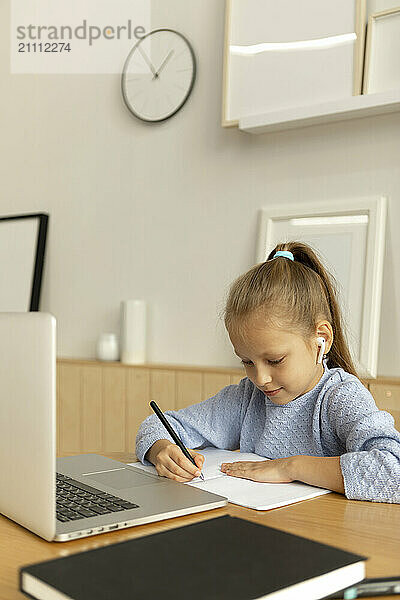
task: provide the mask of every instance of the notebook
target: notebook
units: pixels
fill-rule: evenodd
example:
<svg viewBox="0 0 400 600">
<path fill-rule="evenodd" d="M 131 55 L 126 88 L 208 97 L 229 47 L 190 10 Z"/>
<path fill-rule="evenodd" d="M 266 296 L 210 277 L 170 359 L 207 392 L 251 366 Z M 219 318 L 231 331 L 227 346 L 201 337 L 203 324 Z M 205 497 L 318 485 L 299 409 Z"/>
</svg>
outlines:
<svg viewBox="0 0 400 600">
<path fill-rule="evenodd" d="M 283 483 L 261 483 L 229 476 L 219 470 L 221 463 L 227 462 L 268 460 L 254 453 L 245 453 L 208 447 L 198 451 L 205 457 L 203 469 L 204 483 L 200 478 L 196 478 L 186 484 L 226 497 L 232 503 L 258 510 L 266 510 L 283 506 L 329 493 L 329 490 L 297 482 Z M 153 474 L 157 474 L 155 467 L 136 462 L 130 464 L 136 468 Z"/>
<path fill-rule="evenodd" d="M 36 600 L 109 600 L 113 598 L 120 600 L 190 600 L 242 600 L 264 598 L 276 600 L 316 600 L 363 579 L 365 572 L 365 557 L 235 517 L 224 516 L 201 522 L 49 561 L 23 567 L 20 571 L 20 590 Z"/>
</svg>

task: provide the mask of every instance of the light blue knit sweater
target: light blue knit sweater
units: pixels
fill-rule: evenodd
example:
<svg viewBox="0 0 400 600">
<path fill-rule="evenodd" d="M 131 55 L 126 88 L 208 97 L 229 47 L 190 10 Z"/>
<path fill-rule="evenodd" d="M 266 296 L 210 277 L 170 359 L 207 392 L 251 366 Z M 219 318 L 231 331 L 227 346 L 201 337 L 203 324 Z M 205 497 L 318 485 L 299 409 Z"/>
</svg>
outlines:
<svg viewBox="0 0 400 600">
<path fill-rule="evenodd" d="M 246 377 L 237 385 L 229 385 L 209 399 L 178 411 L 166 411 L 167 418 L 186 446 L 192 448 L 214 447 L 253 453 L 273 459 L 302 454 L 319 457 L 340 455 L 340 462 L 347 498 L 383 502 L 400 503 L 400 434 L 394 427 L 394 418 L 388 413 L 378 409 L 370 393 L 356 377 L 339 368 L 328 369 L 324 360 L 324 375 L 312 390 L 284 405 L 276 405 Z M 155 415 L 151 415 L 140 426 L 136 440 L 136 454 L 139 460 L 146 464 L 151 464 L 143 458 L 151 445 L 159 439 L 171 439 Z"/>
</svg>

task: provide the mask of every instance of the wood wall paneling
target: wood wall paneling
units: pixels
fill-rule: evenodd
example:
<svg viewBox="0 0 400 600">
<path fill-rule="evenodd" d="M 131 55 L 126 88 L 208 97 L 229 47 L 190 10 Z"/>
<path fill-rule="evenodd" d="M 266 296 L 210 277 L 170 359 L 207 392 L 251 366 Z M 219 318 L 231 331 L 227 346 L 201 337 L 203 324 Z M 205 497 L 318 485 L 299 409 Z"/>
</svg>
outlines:
<svg viewBox="0 0 400 600">
<path fill-rule="evenodd" d="M 103 448 L 103 434 L 104 418 L 103 395 L 103 371 L 101 367 L 83 366 L 81 369 L 81 396 L 82 418 L 82 438 L 81 453 L 93 453 L 100 452 Z"/>
<path fill-rule="evenodd" d="M 103 395 L 104 407 L 103 430 L 103 448 L 105 452 L 124 452 L 126 445 L 125 435 L 126 423 L 126 392 L 125 369 L 121 368 L 117 369 L 110 367 L 103 367 Z"/>
<path fill-rule="evenodd" d="M 145 418 L 152 412 L 148 404 L 152 398 L 158 403 L 163 411 L 179 409 L 202 401 L 214 395 L 225 386 L 232 384 L 238 384 L 245 374 L 243 369 L 213 369 L 209 368 L 156 365 L 130 366 L 117 363 L 101 363 L 97 361 L 84 361 L 59 359 L 57 366 L 57 453 L 62 454 L 85 452 L 134 452 L 137 430 Z M 370 390 L 379 408 L 388 411 L 394 416 L 396 428 L 400 430 L 400 382 L 397 378 L 383 379 L 363 382 Z"/>
<path fill-rule="evenodd" d="M 398 431 L 400 431 L 400 385 L 371 384 L 369 386 L 371 392 L 379 409 L 385 410 L 391 413 L 395 421 L 395 426 Z"/>
<path fill-rule="evenodd" d="M 176 373 L 176 403 L 175 405 L 177 410 L 200 402 L 205 399 L 202 392 L 202 374 L 198 372 L 182 371 Z"/>
<path fill-rule="evenodd" d="M 72 452 L 81 452 L 81 426 L 82 422 L 81 405 L 81 367 L 72 367 L 69 365 L 58 365 L 59 391 L 59 400 L 60 412 L 59 416 L 60 422 L 60 439 L 59 446 L 62 453 Z"/>
<path fill-rule="evenodd" d="M 126 399 L 127 403 L 126 442 L 126 452 L 135 452 L 135 441 L 138 428 L 144 419 L 152 412 L 149 406 L 150 396 L 150 370 L 143 368 L 136 368 L 132 369 L 126 369 L 126 378 L 127 386 Z"/>
<path fill-rule="evenodd" d="M 235 385 L 239 384 L 242 379 L 246 376 L 244 370 L 243 371 L 243 372 L 239 374 L 230 376 L 230 383 L 231 385 Z"/>
<path fill-rule="evenodd" d="M 203 375 L 203 386 L 202 393 L 203 399 L 205 399 L 215 395 L 216 393 L 224 387 L 230 385 L 230 374 L 217 373 L 213 373 L 205 372 Z"/>
<path fill-rule="evenodd" d="M 154 400 L 156 402 L 163 412 L 167 410 L 174 410 L 176 406 L 176 376 L 175 371 L 160 369 L 153 369 L 150 374 L 150 400 Z"/>
</svg>

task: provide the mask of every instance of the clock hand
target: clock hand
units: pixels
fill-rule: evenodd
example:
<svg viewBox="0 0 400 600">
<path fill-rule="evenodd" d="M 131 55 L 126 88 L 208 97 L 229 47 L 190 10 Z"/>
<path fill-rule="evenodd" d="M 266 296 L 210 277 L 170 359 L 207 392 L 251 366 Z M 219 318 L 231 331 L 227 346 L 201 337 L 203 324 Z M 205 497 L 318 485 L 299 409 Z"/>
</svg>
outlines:
<svg viewBox="0 0 400 600">
<path fill-rule="evenodd" d="M 153 65 L 145 53 L 143 49 L 142 51 L 141 45 L 138 45 L 138 48 L 148 66 L 153 74 L 153 78 L 158 76 L 155 70 Z"/>
<path fill-rule="evenodd" d="M 174 52 L 175 51 L 171 50 L 170 51 L 154 75 L 153 78 L 158 77 L 161 71 L 165 66 L 168 61 Z"/>
</svg>

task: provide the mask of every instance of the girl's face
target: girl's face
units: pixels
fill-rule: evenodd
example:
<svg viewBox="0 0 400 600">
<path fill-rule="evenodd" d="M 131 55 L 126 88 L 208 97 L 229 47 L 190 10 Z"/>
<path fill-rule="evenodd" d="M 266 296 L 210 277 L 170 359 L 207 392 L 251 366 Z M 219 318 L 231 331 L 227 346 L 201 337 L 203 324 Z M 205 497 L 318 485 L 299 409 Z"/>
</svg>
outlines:
<svg viewBox="0 0 400 600">
<path fill-rule="evenodd" d="M 236 354 L 241 360 L 245 367 L 247 377 L 267 396 L 277 405 L 285 405 L 314 388 L 320 379 L 324 371 L 322 364 L 317 364 L 317 356 L 318 352 L 317 337 L 310 339 L 310 348 L 305 342 L 303 336 L 266 325 L 265 317 L 253 314 L 246 318 L 240 333 L 228 333 Z"/>
</svg>

